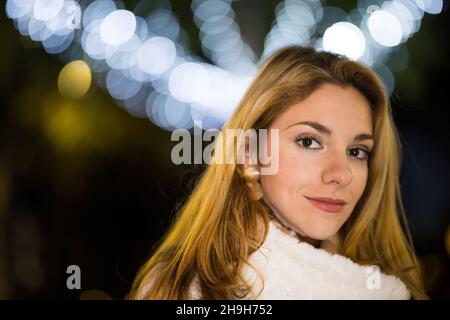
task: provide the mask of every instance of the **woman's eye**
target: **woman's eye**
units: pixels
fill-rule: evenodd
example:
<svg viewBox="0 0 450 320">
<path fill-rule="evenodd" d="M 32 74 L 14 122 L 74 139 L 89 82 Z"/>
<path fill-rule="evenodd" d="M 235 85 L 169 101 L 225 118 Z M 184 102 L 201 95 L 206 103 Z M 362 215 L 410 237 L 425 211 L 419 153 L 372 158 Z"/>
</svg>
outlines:
<svg viewBox="0 0 450 320">
<path fill-rule="evenodd" d="M 301 138 L 297 138 L 296 141 L 301 147 L 308 149 L 319 149 L 321 148 L 320 143 L 315 138 L 311 137 L 305 137 Z M 365 160 L 369 158 L 370 152 L 364 148 L 353 148 L 349 150 L 349 155 L 359 160 Z"/>
<path fill-rule="evenodd" d="M 301 145 L 302 147 L 312 149 L 316 149 L 320 148 L 320 146 L 318 142 L 313 138 L 309 137 L 304 137 L 306 138 L 301 138 L 297 139 L 297 143 Z"/>
<path fill-rule="evenodd" d="M 360 160 L 364 160 L 368 158 L 369 154 L 369 151 L 366 150 L 361 148 L 352 148 L 354 149 L 350 149 L 350 155 Z"/>
</svg>

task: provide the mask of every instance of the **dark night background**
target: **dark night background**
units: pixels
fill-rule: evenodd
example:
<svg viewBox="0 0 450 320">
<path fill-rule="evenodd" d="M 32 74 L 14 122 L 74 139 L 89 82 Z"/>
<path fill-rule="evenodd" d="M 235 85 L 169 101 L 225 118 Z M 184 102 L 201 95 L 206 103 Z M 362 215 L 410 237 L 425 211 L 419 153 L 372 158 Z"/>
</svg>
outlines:
<svg viewBox="0 0 450 320">
<path fill-rule="evenodd" d="M 88 299 L 98 297 L 118 299 L 124 298 L 139 267 L 147 258 L 152 245 L 160 238 L 179 204 L 188 195 L 203 166 L 175 166 L 170 159 L 171 146 L 170 134 L 146 119 L 134 118 L 116 104 L 106 91 L 93 83 L 88 94 L 80 100 L 70 100 L 59 95 L 56 82 L 63 63 L 43 50 L 39 45 L 20 35 L 6 16 L 2 2 L 0 16 L 0 299 L 29 298 Z M 401 178 L 404 201 L 418 255 L 425 269 L 431 297 L 437 299 L 450 299 L 450 236 L 445 237 L 450 231 L 449 112 L 449 89 L 447 79 L 450 74 L 449 13 L 447 1 L 445 11 L 438 15 L 425 15 L 419 32 L 408 40 L 409 59 L 407 69 L 395 73 L 395 88 L 391 101 L 395 121 L 401 134 L 404 156 Z M 244 37 L 257 53 L 261 53 L 265 34 L 270 28 L 276 1 L 241 0 L 233 3 Z M 191 50 L 202 57 L 197 28 L 192 19 L 189 1 L 172 1 L 173 10 L 179 17 L 180 23 L 189 33 Z M 73 264 L 79 265 L 82 273 L 82 290 L 68 290 L 66 286 L 66 267 Z M 75 111 L 69 116 L 78 125 L 65 127 L 65 135 L 58 135 L 58 108 L 69 104 Z M 348 11 L 356 6 L 356 1 L 326 1 L 327 5 L 335 5 Z M 136 1 L 125 1 L 128 9 L 132 9 Z"/>
</svg>

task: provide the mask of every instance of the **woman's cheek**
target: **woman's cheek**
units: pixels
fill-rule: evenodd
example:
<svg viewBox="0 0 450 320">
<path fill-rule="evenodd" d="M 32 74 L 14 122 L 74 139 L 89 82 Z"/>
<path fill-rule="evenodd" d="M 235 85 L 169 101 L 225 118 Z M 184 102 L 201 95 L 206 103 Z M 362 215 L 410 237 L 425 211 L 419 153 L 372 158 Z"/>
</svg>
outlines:
<svg viewBox="0 0 450 320">
<path fill-rule="evenodd" d="M 297 150 L 290 150 L 285 153 L 280 153 L 280 170 L 282 170 L 291 177 L 299 177 L 308 176 L 319 170 L 321 166 L 321 161 L 319 153 L 314 153 L 314 151 L 303 150 L 298 147 L 297 146 Z"/>
<path fill-rule="evenodd" d="M 302 161 L 298 158 L 293 159 L 289 159 L 286 161 L 282 161 L 279 169 L 279 173 L 277 181 L 278 187 L 285 189 L 287 188 L 291 191 L 297 191 L 303 188 L 309 184 L 318 184 L 314 182 L 314 176 L 316 176 L 317 167 L 313 166 L 310 162 L 306 161 Z"/>
<path fill-rule="evenodd" d="M 357 189 L 358 195 L 358 199 L 360 198 L 363 193 L 366 187 L 367 183 L 368 175 L 368 171 L 366 167 L 358 177 L 358 191 Z"/>
</svg>

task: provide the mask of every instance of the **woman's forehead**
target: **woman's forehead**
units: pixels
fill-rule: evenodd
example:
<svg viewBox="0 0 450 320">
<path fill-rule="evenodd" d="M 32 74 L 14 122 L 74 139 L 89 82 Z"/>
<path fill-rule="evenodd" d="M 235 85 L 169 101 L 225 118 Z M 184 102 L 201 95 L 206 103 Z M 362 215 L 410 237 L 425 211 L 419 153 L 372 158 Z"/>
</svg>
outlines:
<svg viewBox="0 0 450 320">
<path fill-rule="evenodd" d="M 276 118 L 272 126 L 283 129 L 296 123 L 306 121 L 313 122 L 317 122 L 331 129 L 336 129 L 350 127 L 356 130 L 362 130 L 371 131 L 372 125 L 372 115 L 370 107 L 366 99 L 355 89 L 351 87 L 342 87 L 330 84 L 322 87 L 316 90 L 304 100 L 288 107 L 280 114 Z"/>
</svg>

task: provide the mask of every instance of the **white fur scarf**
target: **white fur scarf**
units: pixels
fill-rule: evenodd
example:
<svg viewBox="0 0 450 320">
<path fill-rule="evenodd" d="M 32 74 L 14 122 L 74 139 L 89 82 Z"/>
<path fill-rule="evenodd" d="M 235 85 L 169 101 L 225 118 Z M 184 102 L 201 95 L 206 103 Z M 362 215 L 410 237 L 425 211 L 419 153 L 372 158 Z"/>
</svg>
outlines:
<svg viewBox="0 0 450 320">
<path fill-rule="evenodd" d="M 269 224 L 269 232 L 262 246 L 250 256 L 248 262 L 257 269 L 264 279 L 264 286 L 253 268 L 246 266 L 243 271 L 243 277 L 253 285 L 253 289 L 246 299 L 346 299 L 410 299 L 410 293 L 402 281 L 397 277 L 384 274 L 375 266 L 362 266 L 341 255 L 331 254 L 323 249 L 318 249 L 305 242 L 300 242 L 293 231 L 289 231 L 271 220 Z M 192 299 L 200 299 L 197 278 L 191 286 L 190 294 Z M 257 294 L 262 287 L 262 292 L 258 298 Z"/>
</svg>

